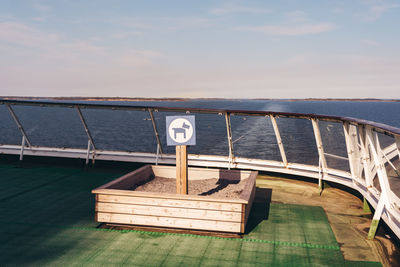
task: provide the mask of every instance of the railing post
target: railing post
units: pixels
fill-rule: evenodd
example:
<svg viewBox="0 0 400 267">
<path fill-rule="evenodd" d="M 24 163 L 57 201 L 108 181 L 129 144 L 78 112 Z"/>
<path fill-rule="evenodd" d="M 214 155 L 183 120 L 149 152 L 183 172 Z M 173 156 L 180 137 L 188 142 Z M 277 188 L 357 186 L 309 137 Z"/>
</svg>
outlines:
<svg viewBox="0 0 400 267">
<path fill-rule="evenodd" d="M 276 120 L 275 116 L 271 115 L 269 115 L 274 131 L 278 146 L 280 151 L 280 156 L 281 154 L 282 161 L 285 167 L 289 166 L 288 165 L 288 164 L 284 148 L 280 134 L 278 126 Z"/>
<path fill-rule="evenodd" d="M 395 136 L 395 140 L 397 148 L 398 156 L 400 161 L 400 136 Z"/>
<path fill-rule="evenodd" d="M 75 106 L 76 109 L 83 126 L 84 126 L 84 128 L 88 138 L 88 149 L 86 163 L 87 165 L 89 162 L 89 158 L 91 147 L 92 147 L 95 152 L 96 148 L 91 134 L 84 117 L 79 107 L 77 106 Z M 95 155 L 93 152 L 92 159 L 94 162 Z"/>
<path fill-rule="evenodd" d="M 381 197 L 375 210 L 375 211 L 370 227 L 368 234 L 368 239 L 373 240 L 375 236 L 379 223 L 379 222 L 385 206 L 383 198 Z"/>
<path fill-rule="evenodd" d="M 155 164 L 158 165 L 158 160 L 160 152 L 160 146 L 158 143 L 157 146 L 156 159 Z"/>
<path fill-rule="evenodd" d="M 5 104 L 10 113 L 14 120 L 17 125 L 17 126 L 21 132 L 22 136 L 24 137 L 26 142 L 28 145 L 28 147 L 30 147 L 32 146 L 30 141 L 23 127 L 15 113 L 12 108 L 9 104 Z"/>
<path fill-rule="evenodd" d="M 343 124 L 343 128 L 344 132 L 347 151 L 351 174 L 352 174 L 352 178 L 358 180 L 360 177 L 360 168 L 361 170 L 360 161 L 360 156 L 357 137 L 357 133 L 356 126 L 352 125 L 351 126 L 349 122 L 344 122 Z"/>
<path fill-rule="evenodd" d="M 365 126 L 359 125 L 358 128 L 360 142 L 362 161 L 366 185 L 368 189 L 372 188 L 373 183 L 372 179 L 373 179 L 371 171 L 371 160 L 369 148 L 366 136 L 366 130 Z"/>
<path fill-rule="evenodd" d="M 324 175 L 328 172 L 326 159 L 325 157 L 323 145 L 321 136 L 318 123 L 318 119 L 312 118 L 311 118 L 314 134 L 318 151 L 319 157 L 319 165 L 321 169 L 322 167 L 322 173 L 320 173 L 319 178 L 319 185 L 320 195 L 322 191 L 322 179 Z"/>
<path fill-rule="evenodd" d="M 225 113 L 226 124 L 227 134 L 229 150 L 229 162 L 228 169 L 230 169 L 232 163 L 234 158 L 233 148 L 232 135 L 231 124 L 230 119 L 230 115 L 229 113 Z"/>
<path fill-rule="evenodd" d="M 151 120 L 153 128 L 157 143 L 157 154 L 156 163 L 158 160 L 158 153 L 163 154 L 162 146 L 161 143 L 159 135 L 153 113 L 153 110 L 149 108 L 148 110 Z"/>
<path fill-rule="evenodd" d="M 87 152 L 86 159 L 86 165 L 89 164 L 89 160 L 91 147 L 91 142 L 89 139 L 88 142 Z"/>
<path fill-rule="evenodd" d="M 369 239 L 373 239 L 376 233 L 377 228 L 382 214 L 385 208 L 390 207 L 391 202 L 391 198 L 390 193 L 391 195 L 390 186 L 388 180 L 388 178 L 385 167 L 382 161 L 382 151 L 377 133 L 373 133 L 371 128 L 367 126 L 366 129 L 366 134 L 368 142 L 370 145 L 371 154 L 372 154 L 377 172 L 378 177 L 381 190 L 381 192 L 377 208 L 376 209 L 374 215 L 369 232 L 368 237 Z"/>
<path fill-rule="evenodd" d="M 19 160 L 21 161 L 23 160 L 23 156 L 26 140 L 24 135 L 22 138 L 21 147 Z"/>
</svg>

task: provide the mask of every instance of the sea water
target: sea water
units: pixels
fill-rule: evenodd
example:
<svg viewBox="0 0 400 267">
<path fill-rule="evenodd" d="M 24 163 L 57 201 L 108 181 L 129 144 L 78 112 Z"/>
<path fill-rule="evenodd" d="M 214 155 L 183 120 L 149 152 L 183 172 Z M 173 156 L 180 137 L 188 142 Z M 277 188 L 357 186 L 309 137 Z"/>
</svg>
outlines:
<svg viewBox="0 0 400 267">
<path fill-rule="evenodd" d="M 373 121 L 400 128 L 400 102 L 325 101 L 248 100 L 200 100 L 181 101 L 150 101 L 118 102 L 98 101 L 89 103 L 150 106 L 161 106 L 199 108 L 243 110 L 254 110 L 316 114 L 351 117 Z M 148 112 L 142 111 L 94 109 L 81 109 L 91 132 L 97 149 L 143 152 L 156 152 L 157 144 Z M 44 146 L 87 148 L 87 137 L 76 110 L 71 108 L 12 106 L 33 145 Z M 231 122 L 235 156 L 240 157 L 274 160 L 281 160 L 280 153 L 270 119 L 260 116 L 231 116 Z M 303 119 L 279 118 L 277 120 L 288 161 L 293 162 L 318 165 L 318 156 L 311 121 Z M 215 114 L 195 114 L 196 118 L 197 145 L 189 148 L 189 153 L 217 155 L 227 155 L 229 150 L 226 134 L 225 116 Z M 325 152 L 345 157 L 347 156 L 342 125 L 338 123 L 320 121 L 320 125 Z M 0 144 L 21 144 L 22 137 L 15 123 L 4 105 L 0 105 Z M 174 153 L 174 148 L 165 146 L 165 116 L 180 114 L 172 112 L 155 112 L 154 115 L 164 152 L 169 153 Z M 348 170 L 348 162 L 341 160 L 328 158 L 328 166 Z M 382 142 L 386 145 L 392 141 L 388 137 L 382 136 Z M 69 101 L 73 103 L 82 101 Z"/>
</svg>

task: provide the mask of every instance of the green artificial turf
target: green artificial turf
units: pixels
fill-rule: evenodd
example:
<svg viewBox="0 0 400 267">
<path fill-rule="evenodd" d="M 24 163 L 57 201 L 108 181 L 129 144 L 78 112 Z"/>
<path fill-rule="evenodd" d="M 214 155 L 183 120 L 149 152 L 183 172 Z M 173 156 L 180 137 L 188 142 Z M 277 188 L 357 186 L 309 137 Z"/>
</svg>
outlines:
<svg viewBox="0 0 400 267">
<path fill-rule="evenodd" d="M 68 167 L 57 167 L 50 165 L 36 164 L 24 165 L 0 162 L 0 256 L 0 265 L 56 266 L 175 266 L 381 266 L 380 263 L 345 261 L 322 208 L 297 205 L 254 203 L 248 224 L 248 232 L 243 239 L 222 238 L 184 234 L 156 233 L 128 230 L 110 230 L 95 228 L 99 225 L 94 220 L 94 196 L 89 192 L 94 188 L 120 176 L 127 171 L 109 171 Z"/>
</svg>

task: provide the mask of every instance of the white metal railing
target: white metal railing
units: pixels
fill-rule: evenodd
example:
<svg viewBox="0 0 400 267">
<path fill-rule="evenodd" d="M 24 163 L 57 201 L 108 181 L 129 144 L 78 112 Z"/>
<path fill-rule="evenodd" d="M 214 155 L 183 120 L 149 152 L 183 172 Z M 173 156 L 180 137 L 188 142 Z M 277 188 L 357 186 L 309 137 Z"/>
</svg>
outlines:
<svg viewBox="0 0 400 267">
<path fill-rule="evenodd" d="M 159 132 L 153 112 L 159 111 L 189 113 L 202 113 L 220 115 L 224 115 L 228 147 L 227 148 L 228 155 L 214 155 L 190 154 L 188 158 L 188 164 L 192 166 L 199 166 L 246 169 L 251 169 L 297 175 L 318 179 L 320 190 L 323 181 L 332 181 L 356 190 L 374 207 L 375 211 L 368 237 L 373 239 L 380 219 L 384 221 L 396 235 L 400 239 L 400 197 L 395 193 L 397 181 L 400 184 L 398 164 L 400 160 L 400 129 L 373 122 L 351 118 L 310 114 L 283 113 L 279 112 L 184 108 L 136 106 L 62 102 L 58 101 L 28 101 L 6 100 L 0 99 L 0 106 L 5 105 L 18 128 L 22 136 L 22 145 L 0 144 L 0 153 L 19 155 L 22 161 L 24 155 L 76 158 L 86 159 L 87 164 L 95 159 L 164 164 L 175 164 L 175 154 L 166 154 L 163 150 Z M 148 138 L 155 138 L 157 146 L 156 153 L 107 150 L 98 149 L 84 116 L 81 112 L 81 108 L 90 109 L 139 110 L 149 114 L 155 136 Z M 34 106 L 63 107 L 76 109 L 79 118 L 86 133 L 88 141 L 87 149 L 37 146 L 33 144 L 13 108 L 15 105 Z M 238 115 L 264 117 L 270 120 L 279 150 L 281 161 L 249 158 L 235 156 L 234 143 L 243 137 L 243 135 L 233 142 L 231 120 L 231 115 Z M 300 164 L 288 161 L 278 124 L 279 118 L 295 118 L 311 121 L 316 146 L 319 165 Z M 347 158 L 326 152 L 319 124 L 321 121 L 336 122 L 342 125 L 347 154 Z M 345 171 L 329 167 L 326 157 L 348 162 L 351 171 Z M 379 137 L 381 133 L 392 138 L 392 144 L 382 149 Z M 395 175 L 389 176 L 388 169 L 393 169 Z"/>
</svg>

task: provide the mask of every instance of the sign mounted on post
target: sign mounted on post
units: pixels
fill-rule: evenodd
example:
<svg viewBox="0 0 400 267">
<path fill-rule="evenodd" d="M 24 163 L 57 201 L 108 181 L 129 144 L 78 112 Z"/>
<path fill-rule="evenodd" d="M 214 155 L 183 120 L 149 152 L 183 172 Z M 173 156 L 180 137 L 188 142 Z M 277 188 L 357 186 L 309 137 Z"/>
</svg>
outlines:
<svg viewBox="0 0 400 267">
<path fill-rule="evenodd" d="M 167 144 L 169 146 L 192 145 L 196 145 L 195 121 L 195 116 L 190 115 L 188 116 L 167 116 L 166 119 Z"/>
<path fill-rule="evenodd" d="M 195 122 L 195 116 L 191 115 L 192 116 L 166 116 L 166 126 L 167 146 L 176 146 L 176 190 L 177 194 L 188 194 L 188 162 L 187 145 L 196 145 Z"/>
</svg>

